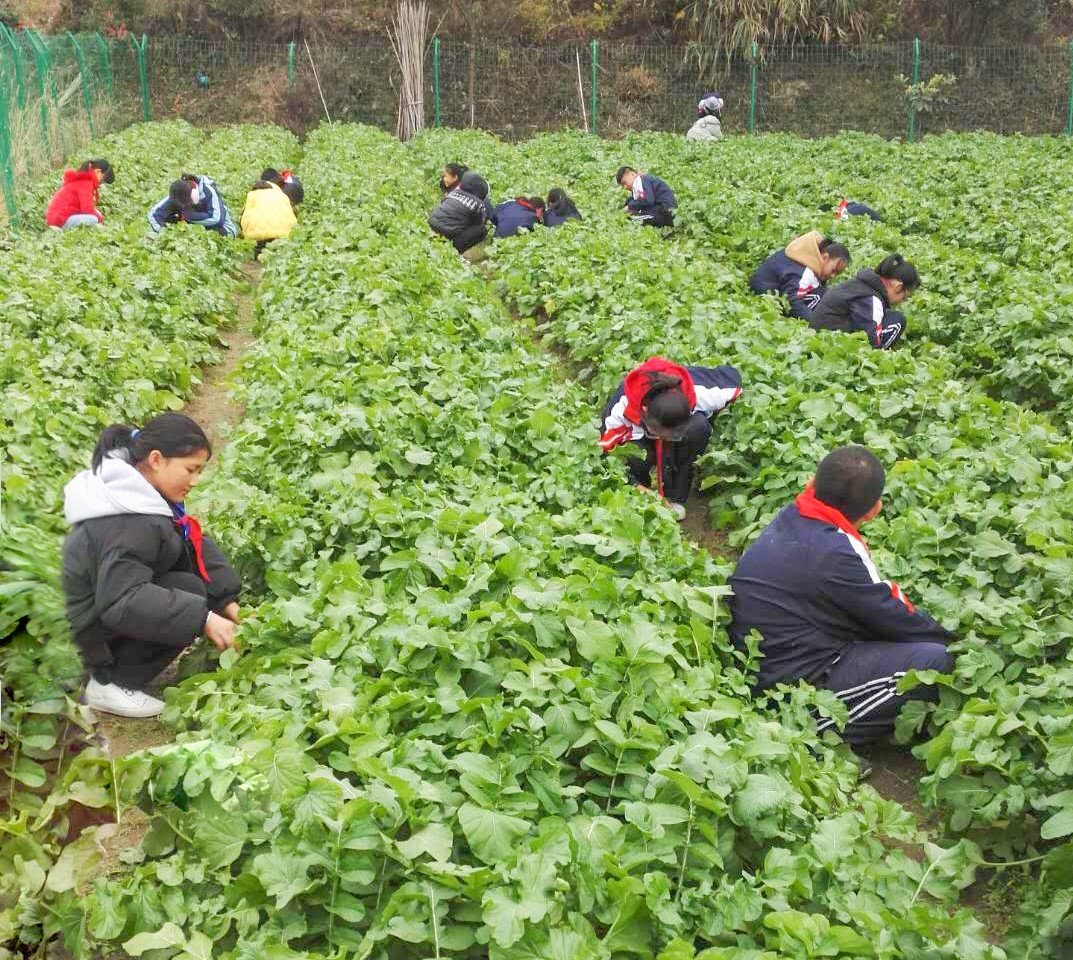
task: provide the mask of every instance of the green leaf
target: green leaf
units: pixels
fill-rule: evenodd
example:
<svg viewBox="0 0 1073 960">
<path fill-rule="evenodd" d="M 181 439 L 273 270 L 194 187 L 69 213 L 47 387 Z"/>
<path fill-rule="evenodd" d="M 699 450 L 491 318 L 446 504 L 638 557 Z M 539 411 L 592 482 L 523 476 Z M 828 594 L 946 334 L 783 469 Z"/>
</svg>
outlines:
<svg viewBox="0 0 1073 960">
<path fill-rule="evenodd" d="M 238 811 L 226 811 L 221 808 L 210 816 L 199 817 L 195 822 L 193 831 L 198 851 L 210 869 L 221 869 L 230 865 L 240 856 L 249 837 L 249 828 L 245 817 Z"/>
<path fill-rule="evenodd" d="M 472 803 L 467 802 L 460 807 L 457 813 L 459 824 L 475 856 L 485 863 L 492 864 L 508 858 L 518 840 L 530 831 L 530 823 L 520 818 L 479 807 Z"/>
<path fill-rule="evenodd" d="M 442 862 L 450 859 L 453 846 L 453 835 L 451 831 L 444 823 L 430 823 L 407 840 L 399 841 L 395 844 L 400 852 L 409 859 L 416 859 L 423 854 L 429 855 L 433 860 Z"/>
<path fill-rule="evenodd" d="M 258 855 L 252 860 L 251 871 L 260 882 L 268 895 L 276 898 L 276 908 L 281 910 L 295 897 L 309 888 L 308 870 L 313 861 L 311 857 L 302 857 L 273 851 Z"/>
<path fill-rule="evenodd" d="M 186 937 L 181 929 L 175 924 L 167 921 L 160 929 L 152 933 L 144 932 L 136 935 L 123 943 L 123 948 L 128 954 L 137 957 L 150 950 L 170 948 L 183 945 L 186 941 Z"/>
</svg>

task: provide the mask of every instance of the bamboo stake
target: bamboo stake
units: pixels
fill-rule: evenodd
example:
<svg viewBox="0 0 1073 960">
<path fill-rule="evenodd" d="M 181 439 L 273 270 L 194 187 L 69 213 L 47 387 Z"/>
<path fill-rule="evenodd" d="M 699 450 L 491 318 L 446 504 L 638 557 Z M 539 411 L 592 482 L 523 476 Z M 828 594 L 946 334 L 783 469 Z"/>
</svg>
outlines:
<svg viewBox="0 0 1073 960">
<path fill-rule="evenodd" d="M 316 84 L 327 120 L 329 125 L 333 125 L 328 108 L 319 79 L 318 73 L 307 39 L 303 38 L 303 42 L 310 62 Z"/>
<path fill-rule="evenodd" d="M 577 72 L 577 82 L 579 99 L 583 121 L 583 131 L 589 130 L 582 79 L 582 74 L 580 60 L 580 52 L 576 48 Z"/>
</svg>

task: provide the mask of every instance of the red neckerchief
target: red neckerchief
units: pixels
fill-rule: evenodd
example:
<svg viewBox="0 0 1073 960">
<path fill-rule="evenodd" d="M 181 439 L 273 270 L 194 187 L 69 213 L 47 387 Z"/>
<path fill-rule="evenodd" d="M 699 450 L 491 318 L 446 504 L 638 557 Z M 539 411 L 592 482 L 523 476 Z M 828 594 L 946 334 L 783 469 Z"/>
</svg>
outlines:
<svg viewBox="0 0 1073 960">
<path fill-rule="evenodd" d="M 194 518 L 186 513 L 182 504 L 171 504 L 173 515 L 173 521 L 177 529 L 183 537 L 192 547 L 198 573 L 205 583 L 210 583 L 211 579 L 206 568 L 203 555 L 203 535 L 200 523 Z"/>
<path fill-rule="evenodd" d="M 827 523 L 844 532 L 858 542 L 870 557 L 868 548 L 855 525 L 841 512 L 818 499 L 815 495 L 812 483 L 808 483 L 804 491 L 795 499 L 795 504 L 801 516 Z M 910 613 L 915 613 L 916 609 L 899 585 L 893 581 L 885 581 L 889 586 L 893 597 L 903 603 Z"/>
</svg>

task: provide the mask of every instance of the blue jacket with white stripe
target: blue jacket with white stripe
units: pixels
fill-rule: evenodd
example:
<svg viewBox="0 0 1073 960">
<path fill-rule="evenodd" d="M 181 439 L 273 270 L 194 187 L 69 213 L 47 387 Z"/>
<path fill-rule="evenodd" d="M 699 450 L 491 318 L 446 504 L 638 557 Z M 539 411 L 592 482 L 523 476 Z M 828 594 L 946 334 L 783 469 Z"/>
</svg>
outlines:
<svg viewBox="0 0 1073 960">
<path fill-rule="evenodd" d="M 748 287 L 755 293 L 766 293 L 773 292 L 783 294 L 788 299 L 790 316 L 808 320 L 824 295 L 826 286 L 811 269 L 792 259 L 783 249 L 773 253 L 761 263 L 751 276 Z"/>
<path fill-rule="evenodd" d="M 150 210 L 148 217 L 151 229 L 158 234 L 168 223 L 185 222 L 193 223 L 228 237 L 237 237 L 238 230 L 231 218 L 213 180 L 206 176 L 199 176 L 197 180 L 199 200 L 193 207 L 185 211 L 172 202 L 169 196 L 160 201 Z"/>
<path fill-rule="evenodd" d="M 875 349 L 889 349 L 896 345 L 906 330 L 906 319 L 900 311 L 891 310 L 881 278 L 870 268 L 860 270 L 856 279 L 835 286 L 828 290 L 809 318 L 810 325 L 816 330 L 827 329 L 852 333 L 864 331 Z"/>
<path fill-rule="evenodd" d="M 674 192 L 667 183 L 658 177 L 648 173 L 639 174 L 641 185 L 642 194 L 639 198 L 631 194 L 627 199 L 625 204 L 628 212 L 632 215 L 650 214 L 659 209 L 674 210 L 677 206 L 677 202 Z"/>
<path fill-rule="evenodd" d="M 951 633 L 908 601 L 897 584 L 881 579 L 859 534 L 843 516 L 821 502 L 808 490 L 793 504 L 783 509 L 742 556 L 730 581 L 734 594 L 730 601 L 732 640 L 741 647 L 748 632 L 755 629 L 762 636 L 758 688 L 763 689 L 781 682 L 819 681 L 849 643 L 861 641 L 921 641 L 946 643 L 955 639 Z M 804 512 L 824 515 L 826 519 L 804 516 Z"/>
</svg>

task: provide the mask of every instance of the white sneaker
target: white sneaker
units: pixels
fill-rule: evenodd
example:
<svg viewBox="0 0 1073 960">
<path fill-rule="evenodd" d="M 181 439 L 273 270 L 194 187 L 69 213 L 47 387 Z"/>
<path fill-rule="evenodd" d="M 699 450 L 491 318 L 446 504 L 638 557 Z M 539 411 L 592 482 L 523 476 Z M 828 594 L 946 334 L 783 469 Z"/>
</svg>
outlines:
<svg viewBox="0 0 1073 960">
<path fill-rule="evenodd" d="M 129 718 L 147 718 L 159 716 L 165 706 L 164 702 L 143 692 L 122 687 L 112 683 L 101 684 L 92 677 L 86 685 L 84 700 L 86 704 L 93 709 Z"/>
<path fill-rule="evenodd" d="M 677 520 L 681 522 L 685 519 L 686 513 L 686 509 L 684 505 L 676 502 L 667 501 L 667 505 L 674 514 Z"/>
</svg>

